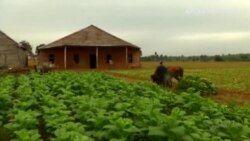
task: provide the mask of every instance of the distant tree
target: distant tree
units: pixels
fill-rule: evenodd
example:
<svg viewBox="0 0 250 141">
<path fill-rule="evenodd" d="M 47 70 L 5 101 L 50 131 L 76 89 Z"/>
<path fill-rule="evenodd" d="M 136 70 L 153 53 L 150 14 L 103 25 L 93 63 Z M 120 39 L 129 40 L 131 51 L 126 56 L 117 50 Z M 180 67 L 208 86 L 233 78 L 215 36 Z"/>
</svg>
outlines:
<svg viewBox="0 0 250 141">
<path fill-rule="evenodd" d="M 211 56 L 206 55 L 194 56 L 183 56 L 185 55 L 177 56 L 169 56 L 161 54 L 159 56 L 156 51 L 154 54 L 147 56 L 142 57 L 142 61 L 160 61 L 158 60 L 167 61 L 250 61 L 250 53 L 234 54 L 230 54 L 224 55 L 226 54 L 221 55 Z"/>
<path fill-rule="evenodd" d="M 209 59 L 210 58 L 206 55 L 200 55 L 200 61 L 208 61 Z"/>
<path fill-rule="evenodd" d="M 158 61 L 159 57 L 158 53 L 156 51 L 154 54 L 155 61 Z"/>
<path fill-rule="evenodd" d="M 33 55 L 32 51 L 32 47 L 28 41 L 22 40 L 24 41 L 22 41 L 19 43 L 20 47 L 26 51 L 31 55 Z"/>
<path fill-rule="evenodd" d="M 164 61 L 164 58 L 162 54 L 159 55 L 159 60 Z"/>
<path fill-rule="evenodd" d="M 38 54 L 39 52 L 39 50 L 38 49 L 46 45 L 44 44 L 40 44 L 37 46 L 36 47 L 35 53 Z"/>
<path fill-rule="evenodd" d="M 156 55 L 154 56 L 158 56 L 158 53 L 157 52 L 153 53 Z"/>
<path fill-rule="evenodd" d="M 183 55 L 180 55 L 182 56 L 178 56 L 180 57 L 180 61 L 185 61 L 186 59 L 187 58 Z"/>
<path fill-rule="evenodd" d="M 216 55 L 214 58 L 214 61 L 221 62 L 219 61 L 224 61 L 222 57 L 220 55 Z"/>
<path fill-rule="evenodd" d="M 246 54 L 240 54 L 240 58 L 243 62 L 244 61 L 248 59 L 248 55 Z"/>
</svg>

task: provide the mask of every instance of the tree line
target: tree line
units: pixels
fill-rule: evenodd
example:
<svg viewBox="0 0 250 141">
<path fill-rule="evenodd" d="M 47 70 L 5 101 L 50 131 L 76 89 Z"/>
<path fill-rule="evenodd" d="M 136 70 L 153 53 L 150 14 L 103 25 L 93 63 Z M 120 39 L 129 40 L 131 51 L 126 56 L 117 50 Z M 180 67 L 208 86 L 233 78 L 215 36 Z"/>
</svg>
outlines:
<svg viewBox="0 0 250 141">
<path fill-rule="evenodd" d="M 141 57 L 141 60 L 144 61 L 218 61 L 216 62 L 225 61 L 250 61 L 250 53 L 230 54 L 216 55 L 208 55 L 190 56 L 186 56 L 182 55 L 178 56 L 169 56 L 160 54 L 159 56 L 155 51 L 155 54 Z"/>
</svg>

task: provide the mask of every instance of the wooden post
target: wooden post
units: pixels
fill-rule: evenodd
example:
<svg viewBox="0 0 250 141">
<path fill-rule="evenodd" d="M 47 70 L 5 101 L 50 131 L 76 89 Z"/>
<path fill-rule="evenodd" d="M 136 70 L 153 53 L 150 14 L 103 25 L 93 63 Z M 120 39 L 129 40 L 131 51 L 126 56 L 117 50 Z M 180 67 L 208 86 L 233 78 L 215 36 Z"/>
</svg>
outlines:
<svg viewBox="0 0 250 141">
<path fill-rule="evenodd" d="M 128 50 L 127 46 L 125 52 L 126 56 L 125 57 L 126 61 L 124 62 L 126 62 L 126 66 L 128 69 Z"/>
<path fill-rule="evenodd" d="M 64 69 L 68 68 L 67 67 L 67 47 L 65 45 L 64 50 Z"/>
<path fill-rule="evenodd" d="M 96 68 L 98 68 L 98 47 L 96 47 Z"/>
</svg>

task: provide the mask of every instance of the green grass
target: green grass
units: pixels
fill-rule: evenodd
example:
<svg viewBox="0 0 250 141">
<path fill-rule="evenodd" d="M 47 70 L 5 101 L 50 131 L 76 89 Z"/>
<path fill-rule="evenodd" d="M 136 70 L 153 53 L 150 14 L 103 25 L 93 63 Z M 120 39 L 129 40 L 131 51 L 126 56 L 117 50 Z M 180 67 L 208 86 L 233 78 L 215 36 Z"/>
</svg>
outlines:
<svg viewBox="0 0 250 141">
<path fill-rule="evenodd" d="M 208 79 L 211 81 L 220 89 L 238 92 L 243 92 L 250 93 L 250 62 L 165 62 L 165 64 L 170 65 L 179 65 L 183 67 L 184 69 L 184 76 L 187 75 L 191 75 L 203 77 Z M 143 62 L 142 64 L 142 68 L 138 69 L 122 70 L 111 70 L 114 72 L 122 74 L 127 76 L 147 80 L 145 81 L 150 81 L 150 75 L 154 73 L 155 68 L 157 67 L 158 63 L 154 62 Z"/>
<path fill-rule="evenodd" d="M 228 69 L 205 69 L 191 70 L 187 70 L 187 75 L 196 75 L 202 77 L 208 78 L 209 79 L 219 88 L 232 91 L 241 91 L 248 92 L 249 94 L 250 90 L 250 68 L 232 68 Z"/>
</svg>

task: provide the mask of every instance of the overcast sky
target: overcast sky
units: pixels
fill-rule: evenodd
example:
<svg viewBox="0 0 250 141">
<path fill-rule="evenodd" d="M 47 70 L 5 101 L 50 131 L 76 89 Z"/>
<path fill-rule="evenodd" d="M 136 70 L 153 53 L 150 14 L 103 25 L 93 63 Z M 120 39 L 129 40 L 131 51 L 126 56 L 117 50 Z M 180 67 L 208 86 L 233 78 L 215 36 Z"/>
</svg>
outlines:
<svg viewBox="0 0 250 141">
<path fill-rule="evenodd" d="M 88 26 L 92 24 L 108 32 L 140 47 L 142 51 L 143 55 L 150 55 L 155 53 L 169 55 L 209 55 L 235 53 L 250 53 L 250 0 L 154 0 L 0 0 L 0 29 L 18 42 L 22 40 L 27 40 L 34 47 L 43 43 L 47 44 L 58 39 Z"/>
</svg>

